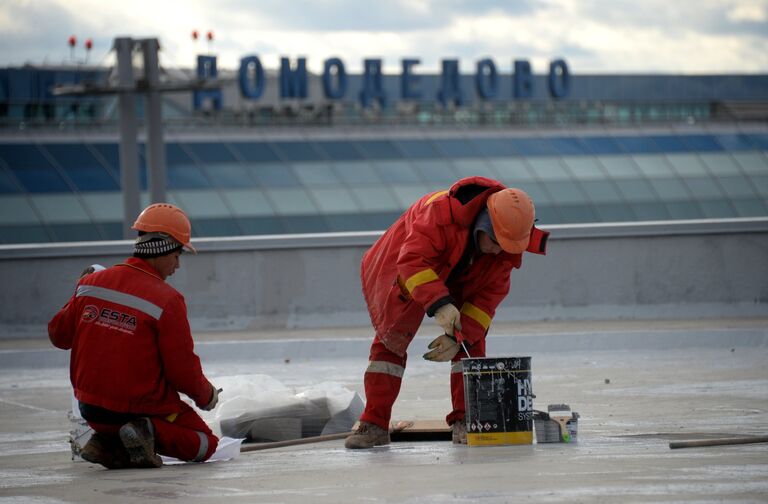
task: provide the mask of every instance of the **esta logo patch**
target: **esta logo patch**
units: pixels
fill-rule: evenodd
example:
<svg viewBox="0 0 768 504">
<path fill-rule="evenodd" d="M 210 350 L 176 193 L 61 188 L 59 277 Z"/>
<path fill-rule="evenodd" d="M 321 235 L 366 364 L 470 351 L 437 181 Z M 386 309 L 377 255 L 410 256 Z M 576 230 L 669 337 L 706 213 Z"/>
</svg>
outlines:
<svg viewBox="0 0 768 504">
<path fill-rule="evenodd" d="M 92 322 L 98 317 L 99 313 L 97 307 L 93 305 L 86 305 L 83 310 L 82 317 L 81 317 L 84 322 Z"/>
<path fill-rule="evenodd" d="M 99 316 L 100 321 L 108 324 L 117 326 L 131 330 L 135 329 L 136 325 L 136 316 L 128 314 L 106 307 L 101 309 Z"/>
</svg>

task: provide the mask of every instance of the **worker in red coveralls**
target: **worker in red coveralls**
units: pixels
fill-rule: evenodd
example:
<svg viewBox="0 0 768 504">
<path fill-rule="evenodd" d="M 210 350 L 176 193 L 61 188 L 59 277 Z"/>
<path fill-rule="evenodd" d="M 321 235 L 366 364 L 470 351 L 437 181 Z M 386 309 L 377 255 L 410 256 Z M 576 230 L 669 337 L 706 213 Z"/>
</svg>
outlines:
<svg viewBox="0 0 768 504">
<path fill-rule="evenodd" d="M 364 255 L 361 270 L 362 288 L 375 332 L 364 382 L 367 403 L 357 430 L 346 439 L 345 446 L 351 449 L 369 448 L 390 443 L 389 424 L 393 405 L 398 395 L 406 365 L 407 349 L 426 314 L 435 320 L 444 333 L 430 343 L 424 358 L 433 361 L 452 361 L 450 384 L 453 409 L 446 419 L 452 430 L 454 443 L 466 443 L 466 431 L 463 380 L 460 359 L 466 356 L 462 344 L 472 358 L 485 356 L 485 338 L 497 307 L 509 292 L 511 269 L 520 267 L 524 250 L 544 255 L 548 233 L 534 227 L 535 213 L 532 199 L 521 189 L 508 188 L 496 181 L 481 177 L 460 179 L 448 190 L 425 195 L 409 208 Z"/>
<path fill-rule="evenodd" d="M 184 248 L 194 253 L 190 240 L 190 222 L 182 210 L 170 204 L 160 203 L 148 206 L 138 217 L 133 226 L 138 233 L 132 257 L 110 268 L 90 273 L 86 269 L 68 303 L 53 317 L 48 326 L 50 340 L 58 348 L 71 349 L 70 376 L 81 414 L 95 432 L 80 454 L 86 460 L 113 469 L 133 467 L 162 467 L 161 454 L 187 461 L 205 461 L 217 449 L 218 439 L 195 411 L 179 397 L 179 392 L 188 395 L 200 409 L 211 410 L 217 404 L 219 391 L 206 378 L 194 349 L 183 296 L 165 281 L 179 266 L 179 257 Z"/>
</svg>

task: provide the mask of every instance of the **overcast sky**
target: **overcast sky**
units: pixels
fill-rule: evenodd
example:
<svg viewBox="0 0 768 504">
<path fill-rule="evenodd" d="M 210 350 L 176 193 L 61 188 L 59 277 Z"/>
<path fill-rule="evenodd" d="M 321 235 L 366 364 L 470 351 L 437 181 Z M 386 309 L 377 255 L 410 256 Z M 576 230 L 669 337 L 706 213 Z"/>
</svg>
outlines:
<svg viewBox="0 0 768 504">
<path fill-rule="evenodd" d="M 84 40 L 92 38 L 94 46 L 88 62 L 109 65 L 114 61 L 110 49 L 115 36 L 158 37 L 162 46 L 161 64 L 168 67 L 193 67 L 196 54 L 211 52 L 219 57 L 219 68 L 237 69 L 241 57 L 257 54 L 266 68 L 278 68 L 279 57 L 306 57 L 310 70 L 319 71 L 325 58 L 341 57 L 349 72 L 360 72 L 364 57 L 383 57 L 386 72 L 398 73 L 401 59 L 415 57 L 422 61 L 416 72 L 436 72 L 442 58 L 459 58 L 461 73 L 471 73 L 477 61 L 490 56 L 502 73 L 510 73 L 513 59 L 529 59 L 535 73 L 545 73 L 552 58 L 565 58 L 572 73 L 667 73 L 682 74 L 741 73 L 768 73 L 768 0 L 273 0 L 0 0 L 0 67 L 85 60 Z M 73 34 L 79 39 L 73 56 L 66 41 Z M 191 31 L 199 30 L 202 40 L 192 41 Z M 213 30 L 214 40 L 208 45 L 204 34 Z"/>
</svg>

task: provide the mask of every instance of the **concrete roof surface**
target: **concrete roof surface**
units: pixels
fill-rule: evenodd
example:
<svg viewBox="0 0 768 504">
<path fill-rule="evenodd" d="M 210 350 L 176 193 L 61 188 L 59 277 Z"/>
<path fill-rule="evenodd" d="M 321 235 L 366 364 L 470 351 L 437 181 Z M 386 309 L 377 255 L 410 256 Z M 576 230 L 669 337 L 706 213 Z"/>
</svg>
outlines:
<svg viewBox="0 0 768 504">
<path fill-rule="evenodd" d="M 453 446 L 450 442 L 400 442 L 371 450 L 349 451 L 338 441 L 245 453 L 233 461 L 163 467 L 158 470 L 109 471 L 86 462 L 72 461 L 68 442 L 70 398 L 66 353 L 53 349 L 44 341 L 1 341 L 0 350 L 0 503 L 175 502 L 364 502 L 368 503 L 559 502 L 765 502 L 768 498 L 768 443 L 670 450 L 669 441 L 768 434 L 768 319 L 720 319 L 688 321 L 580 321 L 498 326 L 488 341 L 489 356 L 532 356 L 534 408 L 546 410 L 547 403 L 566 403 L 581 415 L 577 443 L 484 447 Z M 325 381 L 337 382 L 363 395 L 362 382 L 371 330 L 363 328 L 199 334 L 197 347 L 210 380 L 228 376 L 265 373 L 297 389 Z M 449 365 L 426 362 L 419 358 L 430 336 L 425 332 L 414 341 L 400 397 L 394 408 L 393 419 L 441 419 L 449 411 L 448 383 Z"/>
</svg>

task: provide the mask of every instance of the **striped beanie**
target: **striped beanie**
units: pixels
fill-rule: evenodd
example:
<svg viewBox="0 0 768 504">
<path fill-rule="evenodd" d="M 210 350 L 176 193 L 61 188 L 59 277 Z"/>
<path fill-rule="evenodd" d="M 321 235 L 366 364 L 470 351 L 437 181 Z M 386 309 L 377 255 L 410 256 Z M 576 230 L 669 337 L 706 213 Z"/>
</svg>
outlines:
<svg viewBox="0 0 768 504">
<path fill-rule="evenodd" d="M 487 208 L 484 208 L 479 214 L 475 221 L 474 225 L 473 234 L 475 247 L 479 250 L 478 237 L 478 232 L 483 231 L 489 235 L 492 240 L 496 241 L 496 239 L 489 213 Z"/>
<path fill-rule="evenodd" d="M 139 258 L 153 258 L 169 254 L 182 249 L 182 245 L 169 235 L 161 232 L 139 232 L 139 236 L 135 240 L 134 245 L 133 256 Z"/>
</svg>

